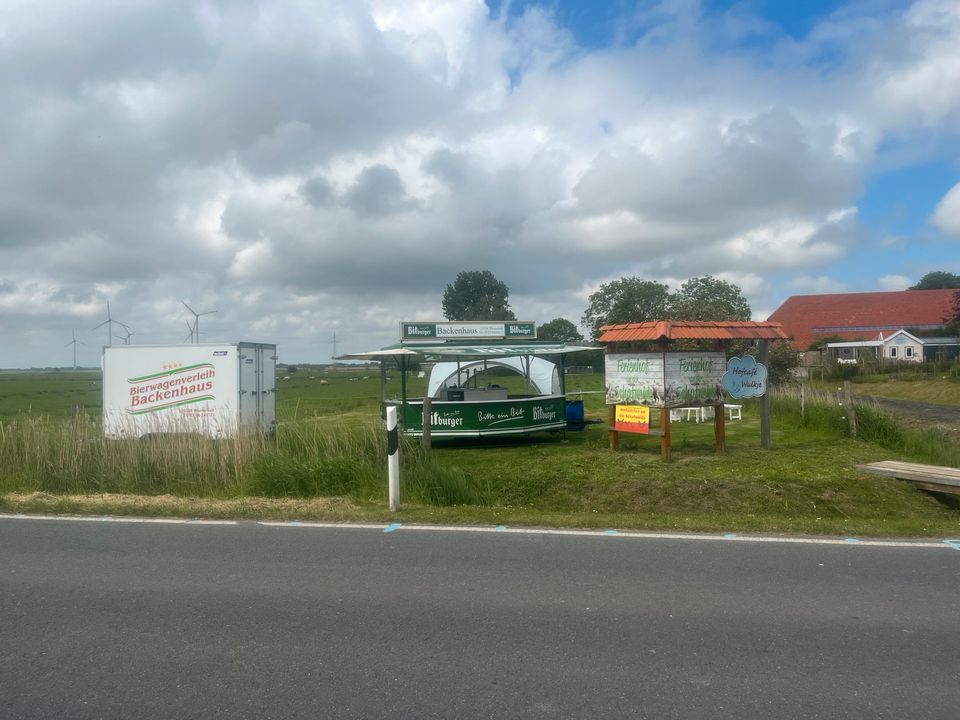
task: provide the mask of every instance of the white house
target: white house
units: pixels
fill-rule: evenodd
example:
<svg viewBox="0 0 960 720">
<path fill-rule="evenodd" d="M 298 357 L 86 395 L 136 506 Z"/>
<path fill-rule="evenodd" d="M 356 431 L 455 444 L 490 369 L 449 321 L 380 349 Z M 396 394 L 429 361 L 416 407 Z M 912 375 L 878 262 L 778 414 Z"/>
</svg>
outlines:
<svg viewBox="0 0 960 720">
<path fill-rule="evenodd" d="M 925 360 L 955 360 L 960 352 L 960 339 L 951 337 L 918 338 L 905 330 L 900 329 L 886 337 L 881 332 L 876 340 L 829 343 L 827 345 L 831 355 L 839 363 L 855 363 L 863 357 L 877 358 L 889 362 L 921 362 Z"/>
<path fill-rule="evenodd" d="M 902 328 L 884 339 L 882 333 L 880 339 L 882 343 L 882 354 L 884 359 L 888 359 L 893 361 L 922 362 L 924 355 L 924 341 L 914 336 Z"/>
</svg>

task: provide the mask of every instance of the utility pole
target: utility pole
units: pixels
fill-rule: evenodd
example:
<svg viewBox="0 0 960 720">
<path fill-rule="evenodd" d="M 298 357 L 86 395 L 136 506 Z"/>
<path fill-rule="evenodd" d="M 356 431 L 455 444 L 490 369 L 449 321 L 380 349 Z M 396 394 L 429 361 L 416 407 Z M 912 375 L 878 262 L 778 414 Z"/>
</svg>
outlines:
<svg viewBox="0 0 960 720">
<path fill-rule="evenodd" d="M 334 330 L 331 341 L 333 346 L 333 351 L 332 358 L 334 361 L 337 356 L 337 345 L 338 341 L 337 336 Z"/>
</svg>

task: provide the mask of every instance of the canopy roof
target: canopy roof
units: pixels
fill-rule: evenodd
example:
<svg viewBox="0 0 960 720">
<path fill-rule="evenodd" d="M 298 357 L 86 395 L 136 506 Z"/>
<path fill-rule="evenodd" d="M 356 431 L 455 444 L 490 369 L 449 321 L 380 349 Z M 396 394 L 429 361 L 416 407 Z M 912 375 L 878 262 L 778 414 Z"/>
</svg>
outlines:
<svg viewBox="0 0 960 720">
<path fill-rule="evenodd" d="M 388 346 L 378 351 L 356 353 L 340 356 L 336 360 L 381 360 L 405 356 L 472 358 L 518 356 L 532 356 L 565 354 L 600 349 L 595 346 L 577 345 L 551 341 L 503 342 L 491 341 L 484 343 L 472 343 L 456 341 L 426 343 L 404 343 Z"/>
<path fill-rule="evenodd" d="M 540 393 L 544 395 L 560 393 L 560 383 L 556 364 L 538 357 L 529 358 L 529 364 L 524 357 L 513 357 L 473 359 L 462 362 L 439 362 L 434 365 L 429 376 L 427 391 L 428 396 L 435 397 L 442 386 L 456 387 L 466 382 L 480 371 L 494 367 L 503 367 L 508 368 L 521 375 L 526 375 Z"/>
<path fill-rule="evenodd" d="M 335 357 L 334 360 L 359 360 L 376 361 L 406 356 L 416 356 L 420 354 L 415 351 L 406 349 L 407 348 L 386 348 L 381 350 L 347 354 Z"/>
<path fill-rule="evenodd" d="M 716 322 L 690 321 L 652 321 L 648 322 L 602 326 L 597 342 L 604 343 L 688 339 L 707 340 L 752 339 L 788 339 L 780 323 L 744 321 Z"/>
</svg>

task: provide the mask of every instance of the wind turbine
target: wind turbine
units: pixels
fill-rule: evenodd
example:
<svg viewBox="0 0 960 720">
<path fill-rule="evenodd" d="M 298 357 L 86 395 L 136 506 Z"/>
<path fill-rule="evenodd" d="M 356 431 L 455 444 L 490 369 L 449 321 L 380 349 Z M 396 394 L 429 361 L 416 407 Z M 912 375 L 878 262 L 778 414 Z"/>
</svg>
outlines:
<svg viewBox="0 0 960 720">
<path fill-rule="evenodd" d="M 72 340 L 63 347 L 73 346 L 73 370 L 75 371 L 77 368 L 76 352 L 76 348 L 77 344 L 86 344 L 76 339 L 75 331 L 72 331 Z"/>
<path fill-rule="evenodd" d="M 120 326 L 129 330 L 129 327 L 122 322 L 112 319 L 109 302 L 107 300 L 107 319 L 92 329 L 95 330 L 105 325 L 108 325 L 108 331 L 109 345 L 112 346 L 112 328 L 114 324 L 120 325 Z"/>
<path fill-rule="evenodd" d="M 199 337 L 200 333 L 199 328 L 199 317 L 205 315 L 213 314 L 219 311 L 218 310 L 214 310 L 199 312 L 194 311 L 185 301 L 181 301 L 190 313 L 194 315 L 195 320 L 192 329 L 192 333 L 195 339 L 195 344 L 199 344 Z"/>
<path fill-rule="evenodd" d="M 188 334 L 182 342 L 186 343 L 192 342 L 196 336 L 196 342 L 199 343 L 199 331 L 196 326 L 196 321 L 193 325 L 189 321 L 185 321 L 185 324 L 188 329 Z"/>
<path fill-rule="evenodd" d="M 129 327 L 125 326 L 126 331 L 126 335 L 121 338 L 126 346 L 130 344 L 130 338 L 136 334 Z"/>
</svg>

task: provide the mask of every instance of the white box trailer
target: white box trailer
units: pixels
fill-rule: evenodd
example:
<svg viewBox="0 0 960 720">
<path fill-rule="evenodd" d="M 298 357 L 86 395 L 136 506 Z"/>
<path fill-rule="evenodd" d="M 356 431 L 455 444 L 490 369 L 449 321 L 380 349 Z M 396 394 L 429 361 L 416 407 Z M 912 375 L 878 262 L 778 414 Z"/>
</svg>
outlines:
<svg viewBox="0 0 960 720">
<path fill-rule="evenodd" d="M 245 342 L 226 344 L 112 346 L 103 348 L 103 430 L 106 437 L 137 437 L 157 433 L 196 433 L 218 438 L 236 436 L 240 430 L 273 432 L 276 422 L 276 345 Z"/>
</svg>

